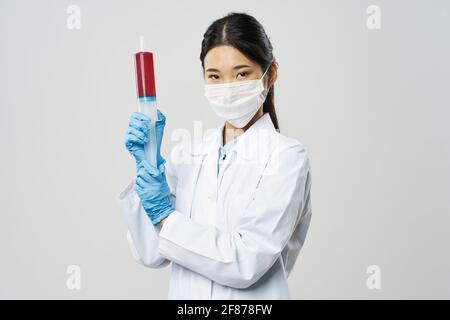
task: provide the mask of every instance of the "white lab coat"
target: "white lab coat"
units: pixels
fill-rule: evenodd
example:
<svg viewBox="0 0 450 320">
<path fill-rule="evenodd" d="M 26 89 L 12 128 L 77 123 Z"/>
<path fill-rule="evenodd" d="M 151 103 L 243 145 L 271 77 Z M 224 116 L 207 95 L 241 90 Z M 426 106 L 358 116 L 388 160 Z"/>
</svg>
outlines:
<svg viewBox="0 0 450 320">
<path fill-rule="evenodd" d="M 134 189 L 134 180 L 120 193 L 119 200 L 128 229 L 127 238 L 133 257 L 143 265 L 152 268 L 160 268 L 172 264 L 168 299 L 291 299 L 287 280 L 305 240 L 311 217 L 311 173 L 309 160 L 304 146 L 296 140 L 285 136 L 276 131 L 268 114 L 263 114 L 240 138 L 223 163 L 217 176 L 218 149 L 221 144 L 223 124 L 203 141 L 176 144 L 166 164 L 166 175 L 176 210 L 167 218 L 163 227 L 153 225 L 142 207 L 138 196 Z"/>
</svg>

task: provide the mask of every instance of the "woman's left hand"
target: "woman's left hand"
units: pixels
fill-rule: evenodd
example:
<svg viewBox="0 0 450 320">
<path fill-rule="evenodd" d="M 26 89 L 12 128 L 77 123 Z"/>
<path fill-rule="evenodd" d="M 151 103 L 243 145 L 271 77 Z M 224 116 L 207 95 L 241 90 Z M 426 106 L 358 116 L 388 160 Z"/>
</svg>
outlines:
<svg viewBox="0 0 450 320">
<path fill-rule="evenodd" d="M 141 200 L 142 205 L 154 225 L 155 225 L 168 216 L 175 210 L 170 200 L 170 191 L 164 171 L 164 165 L 159 166 L 159 170 L 150 164 L 145 160 L 138 162 L 137 178 L 135 188 Z"/>
</svg>

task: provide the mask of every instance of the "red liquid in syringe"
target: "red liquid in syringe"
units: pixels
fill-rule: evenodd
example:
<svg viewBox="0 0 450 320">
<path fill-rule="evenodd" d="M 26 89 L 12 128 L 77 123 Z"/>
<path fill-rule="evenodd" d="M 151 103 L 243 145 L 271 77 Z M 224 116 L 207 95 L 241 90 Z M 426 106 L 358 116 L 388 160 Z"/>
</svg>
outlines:
<svg viewBox="0 0 450 320">
<path fill-rule="evenodd" d="M 156 95 L 155 80 L 154 71 L 153 54 L 150 52 L 142 51 L 135 54 L 136 80 L 137 89 L 137 93 L 138 99 L 156 100 Z"/>
</svg>

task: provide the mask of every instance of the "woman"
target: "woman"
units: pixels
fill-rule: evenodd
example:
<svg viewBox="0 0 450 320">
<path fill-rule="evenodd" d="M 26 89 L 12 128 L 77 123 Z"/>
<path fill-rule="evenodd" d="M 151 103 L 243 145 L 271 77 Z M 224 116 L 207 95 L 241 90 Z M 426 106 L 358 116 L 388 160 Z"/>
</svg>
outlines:
<svg viewBox="0 0 450 320">
<path fill-rule="evenodd" d="M 278 66 L 273 57 L 271 44 L 263 28 L 255 18 L 246 14 L 231 13 L 211 24 L 204 35 L 200 57 L 204 73 L 205 95 L 213 110 L 225 120 L 218 129 L 201 141 L 177 144 L 167 162 L 159 153 L 165 124 L 165 116 L 159 110 L 156 125 L 158 152 L 157 168 L 153 167 L 145 160 L 144 145 L 148 140 L 148 117 L 137 112 L 132 115 L 125 140 L 126 147 L 137 161 L 137 176 L 119 196 L 128 228 L 127 238 L 134 258 L 147 267 L 160 268 L 172 264 L 169 299 L 290 299 L 287 280 L 305 239 L 311 217 L 310 191 L 311 183 L 310 164 L 304 146 L 296 140 L 280 134 L 274 103 L 274 86 Z"/>
</svg>

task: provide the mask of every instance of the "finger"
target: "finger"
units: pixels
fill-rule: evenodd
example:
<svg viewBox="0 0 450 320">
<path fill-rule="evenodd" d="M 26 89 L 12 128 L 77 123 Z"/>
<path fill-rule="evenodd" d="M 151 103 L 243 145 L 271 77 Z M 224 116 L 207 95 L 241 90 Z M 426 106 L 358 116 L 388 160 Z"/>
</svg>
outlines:
<svg viewBox="0 0 450 320">
<path fill-rule="evenodd" d="M 154 181 L 154 179 L 146 169 L 142 167 L 140 167 L 137 172 L 137 176 L 143 179 L 145 182 L 149 183 L 153 181 Z"/>
<path fill-rule="evenodd" d="M 131 135 L 127 134 L 125 137 L 124 142 L 125 140 L 125 145 L 128 150 L 131 150 L 132 147 L 137 145 L 141 147 L 143 147 L 143 145 L 142 141 L 133 135 Z"/>
<path fill-rule="evenodd" d="M 146 122 L 146 121 L 150 121 L 150 118 L 143 113 L 139 112 L 133 112 L 131 116 L 131 118 L 135 118 L 134 119 Z"/>
<path fill-rule="evenodd" d="M 137 185 L 141 188 L 144 188 L 146 184 L 146 183 L 139 175 L 136 179 L 136 181 Z"/>
<path fill-rule="evenodd" d="M 125 147 L 130 151 L 136 150 L 139 149 L 144 149 L 145 147 L 144 143 L 139 139 L 136 137 L 132 135 L 128 135 L 130 136 L 126 136 L 124 140 L 125 140 Z"/>
<path fill-rule="evenodd" d="M 162 163 L 158 166 L 158 170 L 160 174 L 164 173 L 165 171 L 165 162 L 166 162 L 164 159 L 163 163 Z"/>
<path fill-rule="evenodd" d="M 129 122 L 129 126 L 137 129 L 144 132 L 148 131 L 149 127 L 149 125 L 150 121 L 143 121 L 133 118 L 131 118 Z"/>
<path fill-rule="evenodd" d="M 146 143 L 148 140 L 148 136 L 141 131 L 136 129 L 137 128 L 129 127 L 127 133 L 130 135 L 134 136 L 140 140 L 144 143 Z"/>
<path fill-rule="evenodd" d="M 164 114 L 158 109 L 157 108 L 158 121 L 164 121 L 165 123 L 166 119 L 166 118 Z"/>
<path fill-rule="evenodd" d="M 145 140 L 143 140 L 135 135 L 135 134 L 127 132 L 124 139 L 126 144 L 128 145 L 130 143 L 135 143 L 140 145 L 144 144 Z"/>
<path fill-rule="evenodd" d="M 155 177 L 159 175 L 159 172 L 156 167 L 155 167 L 148 162 L 149 161 L 144 160 L 139 163 L 138 167 L 141 168 L 147 172 L 153 177 Z"/>
<path fill-rule="evenodd" d="M 162 127 L 164 127 L 166 123 L 166 119 L 164 115 L 161 113 L 159 114 L 162 116 L 158 116 L 158 120 L 155 122 L 155 126 L 159 128 Z"/>
</svg>

